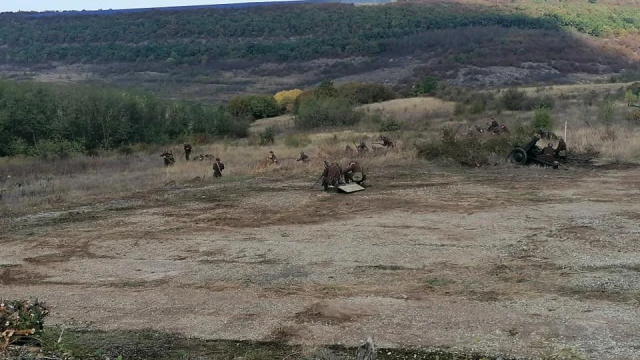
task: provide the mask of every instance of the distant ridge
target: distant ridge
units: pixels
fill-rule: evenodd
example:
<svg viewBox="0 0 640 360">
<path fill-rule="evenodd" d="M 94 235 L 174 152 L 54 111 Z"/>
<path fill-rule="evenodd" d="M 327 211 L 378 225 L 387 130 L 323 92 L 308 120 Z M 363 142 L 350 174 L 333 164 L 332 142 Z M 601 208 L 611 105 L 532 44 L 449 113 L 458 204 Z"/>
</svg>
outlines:
<svg viewBox="0 0 640 360">
<path fill-rule="evenodd" d="M 154 11 L 183 11 L 207 9 L 222 9 L 243 8 L 263 6 L 323 3 L 369 4 L 382 3 L 389 3 L 394 0 L 285 0 L 283 1 L 272 1 L 256 2 L 234 3 L 221 4 L 199 5 L 162 7 L 122 9 L 92 10 L 45 11 L 41 12 L 6 12 L 0 13 L 0 15 L 23 15 L 29 17 L 44 17 L 67 16 L 96 15 L 124 14 L 131 13 L 136 13 Z"/>
</svg>

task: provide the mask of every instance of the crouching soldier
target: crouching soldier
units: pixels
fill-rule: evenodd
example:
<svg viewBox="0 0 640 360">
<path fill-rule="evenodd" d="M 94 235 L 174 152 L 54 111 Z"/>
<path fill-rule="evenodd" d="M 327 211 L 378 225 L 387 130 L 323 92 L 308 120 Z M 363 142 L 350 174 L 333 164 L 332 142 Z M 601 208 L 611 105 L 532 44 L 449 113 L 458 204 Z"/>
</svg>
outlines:
<svg viewBox="0 0 640 360">
<path fill-rule="evenodd" d="M 224 170 L 224 165 L 220 160 L 220 158 L 215 158 L 216 162 L 213 165 L 213 176 L 216 178 L 222 177 L 222 170 Z"/>
<path fill-rule="evenodd" d="M 327 191 L 330 185 L 335 187 L 339 186 L 340 180 L 342 176 L 342 171 L 340 167 L 337 163 L 332 163 L 331 165 L 325 160 L 324 162 L 325 168 L 322 175 L 322 185 L 325 191 Z"/>
<path fill-rule="evenodd" d="M 389 147 L 394 148 L 395 146 L 395 145 L 392 140 L 391 140 L 387 137 L 384 135 L 380 135 L 380 138 L 384 147 Z"/>
<path fill-rule="evenodd" d="M 309 160 L 309 156 L 307 155 L 302 151 L 300 153 L 300 158 L 299 158 L 295 161 L 302 161 L 303 163 L 307 163 Z"/>
<path fill-rule="evenodd" d="M 165 167 L 167 167 L 174 164 L 175 162 L 175 160 L 172 154 L 172 151 L 170 150 L 165 150 L 165 152 L 160 155 L 163 158 Z"/>
<path fill-rule="evenodd" d="M 364 182 L 367 177 L 363 174 L 361 165 L 356 161 L 354 161 L 349 163 L 348 167 L 344 169 L 343 173 L 346 183 L 354 182 L 360 184 Z"/>
<path fill-rule="evenodd" d="M 557 147 L 554 152 L 554 156 L 557 158 L 566 158 L 567 145 L 562 137 L 560 137 L 558 143 Z"/>
</svg>

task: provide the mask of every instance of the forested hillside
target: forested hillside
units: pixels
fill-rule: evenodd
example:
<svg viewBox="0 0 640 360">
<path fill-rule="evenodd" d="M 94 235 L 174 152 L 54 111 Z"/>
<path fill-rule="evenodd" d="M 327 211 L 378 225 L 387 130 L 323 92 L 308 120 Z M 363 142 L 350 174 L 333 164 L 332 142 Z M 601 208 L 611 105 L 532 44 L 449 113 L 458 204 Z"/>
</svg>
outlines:
<svg viewBox="0 0 640 360">
<path fill-rule="evenodd" d="M 591 4 L 585 1 L 585 4 L 560 4 L 549 6 L 544 3 L 500 8 L 450 3 L 415 4 L 409 3 L 378 6 L 359 6 L 336 4 L 302 5 L 279 5 L 238 9 L 207 9 L 195 11 L 152 12 L 101 16 L 88 16 L 33 18 L 21 15 L 3 15 L 0 20 L 0 60 L 9 63 L 37 63 L 49 61 L 78 62 L 131 62 L 166 61 L 172 63 L 198 64 L 223 59 L 307 60 L 322 57 L 340 57 L 373 55 L 389 52 L 410 53 L 421 49 L 421 42 L 406 42 L 405 38 L 437 30 L 477 26 L 496 26 L 508 28 L 560 31 L 563 26 L 594 36 L 608 36 L 625 32 L 634 32 L 640 29 L 640 10 L 632 7 Z"/>
<path fill-rule="evenodd" d="M 458 85 L 478 87 L 603 80 L 611 78 L 638 79 L 640 66 L 640 7 L 632 0 L 501 1 L 475 0 L 445 1 L 426 0 L 367 6 L 334 3 L 318 4 L 282 4 L 243 8 L 151 11 L 102 15 L 74 15 L 33 17 L 28 14 L 0 14 L 0 74 L 19 80 L 27 79 L 58 82 L 90 82 L 146 90 L 164 98 L 194 100 L 224 104 L 234 96 L 245 94 L 272 94 L 282 90 L 313 87 L 325 80 L 384 83 L 405 91 L 426 75 Z"/>
</svg>

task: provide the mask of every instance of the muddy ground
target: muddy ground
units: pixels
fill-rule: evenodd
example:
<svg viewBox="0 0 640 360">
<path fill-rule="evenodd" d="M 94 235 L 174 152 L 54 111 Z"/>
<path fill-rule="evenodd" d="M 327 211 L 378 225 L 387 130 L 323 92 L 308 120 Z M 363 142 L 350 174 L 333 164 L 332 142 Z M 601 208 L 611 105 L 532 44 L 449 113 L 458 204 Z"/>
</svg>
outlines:
<svg viewBox="0 0 640 360">
<path fill-rule="evenodd" d="M 310 190 L 314 176 L 285 181 L 280 178 L 264 178 L 164 188 L 109 202 L 3 220 L 0 235 L 0 297 L 40 297 L 52 307 L 49 323 L 109 331 L 150 329 L 161 332 L 176 332 L 203 339 L 264 340 L 306 345 L 356 345 L 370 335 L 379 346 L 441 348 L 492 355 L 533 357 L 568 348 L 591 359 L 633 359 L 640 353 L 640 246 L 640 168 L 559 170 L 502 166 L 480 170 L 440 169 L 425 164 L 419 168 L 374 170 L 369 189 L 349 195 Z"/>
</svg>

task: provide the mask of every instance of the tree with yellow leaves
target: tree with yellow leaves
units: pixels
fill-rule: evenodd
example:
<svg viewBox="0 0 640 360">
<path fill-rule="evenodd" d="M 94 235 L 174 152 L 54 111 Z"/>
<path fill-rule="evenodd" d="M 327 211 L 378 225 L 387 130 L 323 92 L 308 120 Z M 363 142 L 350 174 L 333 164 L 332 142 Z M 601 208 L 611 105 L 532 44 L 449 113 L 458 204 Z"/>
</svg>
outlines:
<svg viewBox="0 0 640 360">
<path fill-rule="evenodd" d="M 278 92 L 274 96 L 275 99 L 281 107 L 286 107 L 287 111 L 291 111 L 292 106 L 295 100 L 303 91 L 299 89 L 293 89 L 291 90 L 287 90 Z"/>
</svg>

